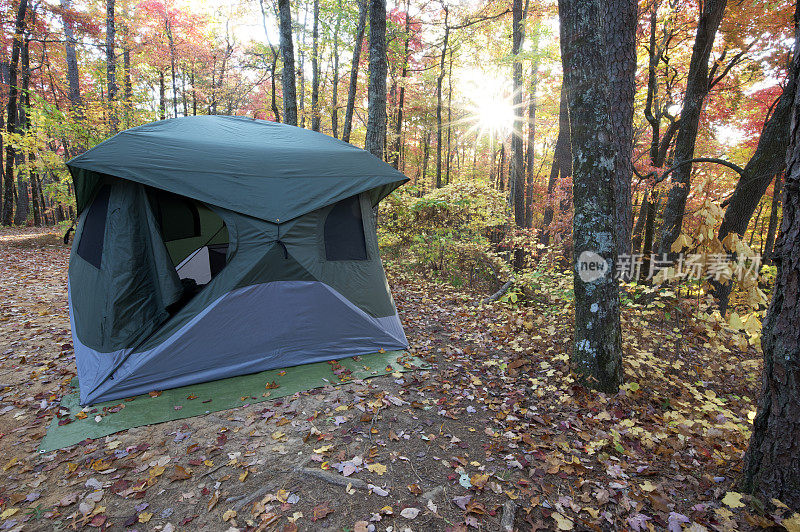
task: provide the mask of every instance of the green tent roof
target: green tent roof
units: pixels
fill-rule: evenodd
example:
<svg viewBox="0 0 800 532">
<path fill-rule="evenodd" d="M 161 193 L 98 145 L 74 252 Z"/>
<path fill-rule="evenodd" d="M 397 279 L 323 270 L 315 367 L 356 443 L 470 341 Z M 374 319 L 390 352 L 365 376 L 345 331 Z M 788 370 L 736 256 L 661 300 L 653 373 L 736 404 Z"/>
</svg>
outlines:
<svg viewBox="0 0 800 532">
<path fill-rule="evenodd" d="M 406 176 L 362 149 L 320 133 L 279 123 L 231 116 L 192 116 L 160 121 L 129 129 L 118 134 L 67 162 L 75 183 L 78 210 L 82 211 L 90 202 L 96 185 L 103 175 L 110 175 L 168 191 L 275 223 L 284 222 L 350 196 L 373 189 L 380 190 L 376 201 L 407 180 Z"/>
</svg>

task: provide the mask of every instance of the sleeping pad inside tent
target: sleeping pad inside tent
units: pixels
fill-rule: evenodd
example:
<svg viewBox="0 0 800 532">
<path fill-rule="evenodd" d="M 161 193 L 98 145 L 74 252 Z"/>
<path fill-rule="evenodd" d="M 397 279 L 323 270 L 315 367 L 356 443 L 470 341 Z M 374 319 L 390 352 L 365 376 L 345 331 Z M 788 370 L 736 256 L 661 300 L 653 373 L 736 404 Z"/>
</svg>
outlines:
<svg viewBox="0 0 800 532">
<path fill-rule="evenodd" d="M 123 131 L 67 163 L 74 182 L 79 216 L 69 264 L 69 305 L 82 405 L 277 368 L 407 347 L 407 341 L 387 284 L 378 250 L 373 207 L 408 178 L 366 151 L 319 133 L 278 123 L 225 116 L 196 116 L 161 121 Z"/>
</svg>

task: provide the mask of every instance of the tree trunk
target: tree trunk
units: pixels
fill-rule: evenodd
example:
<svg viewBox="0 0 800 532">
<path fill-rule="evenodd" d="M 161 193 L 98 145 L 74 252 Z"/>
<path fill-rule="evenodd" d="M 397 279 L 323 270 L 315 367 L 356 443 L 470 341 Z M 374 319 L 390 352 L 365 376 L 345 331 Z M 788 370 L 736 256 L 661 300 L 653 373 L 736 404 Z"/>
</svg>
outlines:
<svg viewBox="0 0 800 532">
<path fill-rule="evenodd" d="M 64 28 L 65 38 L 65 50 L 67 73 L 68 87 L 68 96 L 70 103 L 71 111 L 79 116 L 82 114 L 82 100 L 80 92 L 79 75 L 78 65 L 76 51 L 76 40 L 74 36 L 74 22 L 71 16 L 71 0 L 61 0 L 62 16 L 62 23 Z"/>
<path fill-rule="evenodd" d="M 796 511 L 800 511 L 800 326 L 800 222 L 800 91 L 796 91 L 791 111 L 790 144 L 787 156 L 785 194 L 781 232 L 775 244 L 773 259 L 778 267 L 771 301 L 763 324 L 762 345 L 764 360 L 762 392 L 748 450 L 745 457 L 744 484 L 745 490 L 758 495 L 763 500 L 778 499 Z M 800 76 L 800 50 L 795 46 L 791 71 L 795 84 Z M 795 43 L 800 42 L 800 31 L 795 13 Z"/>
<path fill-rule="evenodd" d="M 319 75 L 318 52 L 319 28 L 319 0 L 314 0 L 313 9 L 313 22 L 312 45 L 312 87 L 311 102 L 312 110 L 311 126 L 313 131 L 320 131 L 319 92 Z"/>
<path fill-rule="evenodd" d="M 572 176 L 572 157 L 570 135 L 570 126 L 569 111 L 567 101 L 567 94 L 562 85 L 562 89 L 560 97 L 559 118 L 559 131 L 555 146 L 552 165 L 548 183 L 548 191 L 547 201 L 544 212 L 543 224 L 544 232 L 542 241 L 545 246 L 549 245 L 551 233 L 550 226 L 554 218 L 556 206 L 554 194 L 559 174 L 562 179 Z"/>
<path fill-rule="evenodd" d="M 572 369 L 582 384 L 602 391 L 615 392 L 623 380 L 618 286 L 614 274 L 616 251 L 614 219 L 614 168 L 615 146 L 613 142 L 609 111 L 609 87 L 603 49 L 601 0 L 559 0 L 559 8 L 564 85 L 568 99 L 573 167 L 573 250 L 575 317 L 574 349 L 571 360 Z"/>
<path fill-rule="evenodd" d="M 115 40 L 116 31 L 115 28 L 115 0 L 107 0 L 106 27 L 106 41 L 105 45 L 106 49 L 107 87 L 107 96 L 109 104 L 110 124 L 111 133 L 116 133 L 118 129 L 117 110 L 114 104 L 117 94 L 116 69 Z"/>
<path fill-rule="evenodd" d="M 28 133 L 30 119 L 29 115 L 30 99 L 29 95 L 30 71 L 29 49 L 30 39 L 29 34 L 23 41 L 21 52 L 21 63 L 20 65 L 22 74 L 21 85 L 21 89 L 19 97 L 20 103 L 18 110 L 18 133 L 24 136 Z M 18 169 L 17 174 L 17 184 L 16 209 L 14 221 L 15 225 L 25 225 L 29 214 L 29 204 L 28 175 Z M 19 169 L 22 165 L 27 154 L 22 150 L 17 152 L 17 160 L 15 165 Z"/>
<path fill-rule="evenodd" d="M 781 197 L 782 173 L 778 173 L 775 178 L 770 217 L 764 249 L 763 256 L 763 262 L 766 266 L 772 264 L 772 259 L 773 245 L 775 238 L 779 215 L 778 211 L 781 201 Z"/>
<path fill-rule="evenodd" d="M 386 28 L 386 0 L 370 0 L 370 30 L 368 108 L 368 117 L 365 144 L 365 149 L 381 160 L 383 156 L 386 134 L 386 107 L 387 89 L 386 85 L 387 69 Z"/>
<path fill-rule="evenodd" d="M 442 85 L 445 72 L 445 58 L 447 50 L 449 34 L 448 18 L 449 12 L 447 6 L 443 5 L 445 15 L 444 18 L 445 31 L 440 59 L 440 71 L 437 80 L 437 105 L 436 110 L 437 132 L 436 165 L 436 178 L 435 185 L 437 189 L 443 187 L 442 176 L 442 109 L 443 105 L 442 100 Z"/>
<path fill-rule="evenodd" d="M 680 234 L 684 215 L 686 202 L 690 189 L 691 164 L 683 164 L 693 158 L 701 111 L 709 89 L 708 70 L 708 63 L 717 31 L 723 16 L 727 0 L 707 0 L 703 5 L 703 11 L 698 22 L 686 84 L 683 106 L 680 117 L 681 124 L 678 130 L 675 144 L 674 162 L 681 165 L 671 176 L 673 187 L 669 192 L 664 211 L 664 219 L 661 230 L 659 253 L 671 253 L 671 247 Z"/>
<path fill-rule="evenodd" d="M 350 141 L 352 126 L 352 121 L 354 110 L 357 87 L 358 73 L 358 69 L 360 61 L 361 51 L 366 25 L 366 18 L 369 8 L 369 0 L 362 0 L 360 5 L 359 18 L 355 39 L 351 68 L 350 83 L 348 89 L 348 97 L 342 135 L 342 140 L 346 142 Z"/>
<path fill-rule="evenodd" d="M 402 142 L 401 138 L 402 134 L 402 130 L 405 94 L 405 87 L 408 70 L 410 34 L 410 0 L 407 0 L 405 8 L 404 37 L 404 52 L 398 103 L 397 119 L 395 125 L 393 144 L 391 152 L 391 164 L 395 169 L 399 169 Z"/>
<path fill-rule="evenodd" d="M 289 0 L 278 0 L 279 14 L 280 38 L 280 47 L 283 60 L 282 80 L 283 100 L 284 122 L 291 125 L 297 126 L 297 105 L 294 63 L 294 53 L 291 18 L 291 9 Z"/>
<path fill-rule="evenodd" d="M 169 44 L 172 88 L 173 114 L 173 118 L 178 116 L 178 101 L 176 77 L 176 58 L 174 40 L 168 12 L 165 15 L 165 31 L 167 35 Z"/>
<path fill-rule="evenodd" d="M 792 104 L 797 92 L 796 74 L 790 71 L 784 90 L 771 115 L 763 126 L 756 150 L 742 172 L 726 209 L 717 237 L 721 242 L 732 232 L 743 237 L 757 206 L 761 200 L 774 176 L 783 170 L 785 163 L 785 156 L 789 143 Z M 723 316 L 726 312 L 733 285 L 733 280 L 722 282 L 711 280 L 712 292 Z"/>
<path fill-rule="evenodd" d="M 631 251 L 632 210 L 631 199 L 631 183 L 633 172 L 632 160 L 633 152 L 633 107 L 635 92 L 636 54 L 637 0 L 607 0 L 606 5 L 607 12 L 604 17 L 606 24 L 605 34 L 608 42 L 605 47 L 610 96 L 609 109 L 611 119 L 613 143 L 616 149 L 614 178 L 615 188 L 615 206 L 614 219 L 617 232 L 617 255 L 630 255 Z"/>
<path fill-rule="evenodd" d="M 304 16 L 303 21 L 299 28 L 297 37 L 299 42 L 298 53 L 298 69 L 297 74 L 299 78 L 298 105 L 298 113 L 299 127 L 305 128 L 306 113 L 305 112 L 305 69 L 306 32 L 308 13 L 308 4 L 304 4 Z M 296 10 L 297 19 L 299 22 L 299 1 Z"/>
<path fill-rule="evenodd" d="M 342 5 L 341 0 L 337 0 L 337 10 L 336 21 L 334 29 L 333 58 L 332 100 L 332 109 L 331 118 L 332 134 L 334 138 L 338 138 L 338 101 L 339 79 L 339 35 L 341 20 L 341 13 Z"/>
<path fill-rule="evenodd" d="M 539 67 L 538 46 L 538 35 L 534 35 L 533 46 L 533 51 L 534 57 L 531 67 L 531 78 L 529 92 L 528 121 L 528 133 L 526 163 L 525 218 L 526 216 L 525 227 L 530 229 L 533 225 L 533 212 L 532 208 L 533 200 L 533 168 L 535 160 L 536 111 L 537 107 L 536 93 L 538 84 L 538 71 Z M 550 190 L 548 182 L 548 194 L 552 194 L 552 190 Z"/>
<path fill-rule="evenodd" d="M 159 112 L 160 120 L 164 120 L 166 117 L 166 112 L 165 89 L 165 79 L 163 70 L 159 70 Z"/>
<path fill-rule="evenodd" d="M 130 39 L 129 28 L 127 22 L 123 27 L 124 48 L 123 49 L 124 83 L 124 101 L 125 123 L 125 127 L 131 127 L 131 123 L 133 108 L 133 94 L 131 72 L 130 45 Z"/>
<path fill-rule="evenodd" d="M 27 10 L 27 0 L 20 0 L 15 20 L 14 31 L 8 81 L 9 87 L 7 107 L 7 132 L 11 135 L 17 133 L 18 100 L 18 88 L 17 84 L 18 66 L 25 27 L 25 18 Z M 14 171 L 16 150 L 11 141 L 6 143 L 6 153 L 3 194 L 2 225 L 11 226 L 13 221 L 14 201 L 15 188 L 14 183 Z"/>
<path fill-rule="evenodd" d="M 523 30 L 524 21 L 522 0 L 513 0 L 512 9 L 512 47 L 511 51 L 514 58 L 512 67 L 513 73 L 513 94 L 512 98 L 514 118 L 511 137 L 510 171 L 508 199 L 514 210 L 514 218 L 516 226 L 521 228 L 525 226 L 525 205 L 524 188 L 525 190 L 523 131 L 522 63 L 518 57 L 521 50 L 524 37 Z"/>
</svg>

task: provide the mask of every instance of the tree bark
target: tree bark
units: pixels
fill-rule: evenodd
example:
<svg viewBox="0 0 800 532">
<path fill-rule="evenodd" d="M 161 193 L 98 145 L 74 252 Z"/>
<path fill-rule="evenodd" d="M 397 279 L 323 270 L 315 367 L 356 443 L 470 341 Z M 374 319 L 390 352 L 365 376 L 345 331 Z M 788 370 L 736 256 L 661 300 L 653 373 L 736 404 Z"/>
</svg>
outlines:
<svg viewBox="0 0 800 532">
<path fill-rule="evenodd" d="M 9 89 L 7 107 L 6 129 L 9 135 L 17 134 L 18 98 L 18 65 L 21 51 L 23 36 L 25 29 L 25 18 L 27 10 L 27 0 L 20 0 L 15 19 L 11 58 L 9 65 Z M 13 219 L 15 189 L 14 184 L 14 177 L 16 150 L 13 143 L 9 141 L 6 145 L 6 153 L 3 194 L 2 224 L 8 226 L 12 225 Z"/>
<path fill-rule="evenodd" d="M 777 273 L 771 301 L 763 324 L 762 335 L 762 348 L 764 355 L 762 391 L 748 450 L 745 457 L 744 486 L 746 491 L 757 494 L 763 500 L 778 499 L 796 511 L 800 511 L 800 326 L 800 192 L 800 91 L 796 91 L 791 109 L 790 146 L 787 154 L 785 195 L 781 233 L 775 244 L 774 260 L 777 266 Z M 800 50 L 795 45 L 791 72 L 796 84 L 800 75 Z M 795 18 L 795 43 L 800 42 L 800 28 L 796 11 Z"/>
<path fill-rule="evenodd" d="M 708 65 L 716 34 L 723 16 L 727 0 L 706 0 L 697 27 L 687 79 L 683 106 L 680 117 L 680 124 L 675 143 L 674 158 L 676 165 L 693 159 L 700 117 L 703 105 L 709 90 Z M 661 230 L 659 253 L 671 253 L 671 247 L 680 234 L 690 187 L 691 164 L 684 164 L 672 174 L 673 187 L 669 192 L 664 211 L 664 219 Z"/>
<path fill-rule="evenodd" d="M 528 134 L 526 159 L 525 222 L 525 228 L 531 228 L 533 224 L 533 212 L 532 208 L 533 200 L 533 168 L 535 160 L 535 148 L 536 116 L 537 104 L 536 95 L 538 84 L 538 71 L 539 67 L 538 46 L 538 35 L 534 35 L 533 46 L 534 57 L 531 67 L 531 74 L 529 92 L 528 121 Z M 548 182 L 548 194 L 552 193 Z"/>
<path fill-rule="evenodd" d="M 65 50 L 67 73 L 68 87 L 68 96 L 72 112 L 79 116 L 82 115 L 82 100 L 80 92 L 79 76 L 79 72 L 76 51 L 76 40 L 74 34 L 74 22 L 71 15 L 71 0 L 61 0 L 62 16 L 62 22 L 64 27 L 65 39 Z"/>
<path fill-rule="evenodd" d="M 559 174 L 562 179 L 572 176 L 572 157 L 570 135 L 570 122 L 566 91 L 562 89 L 560 97 L 559 118 L 559 131 L 554 150 L 553 160 L 549 177 L 547 193 L 547 202 L 544 212 L 543 225 L 544 231 L 542 241 L 545 246 L 549 245 L 551 234 L 551 225 L 553 221 L 556 207 L 554 194 Z"/>
<path fill-rule="evenodd" d="M 442 85 L 445 73 L 445 59 L 448 45 L 449 33 L 449 28 L 448 21 L 449 11 L 447 6 L 443 4 L 445 33 L 444 34 L 441 54 L 440 59 L 440 70 L 437 79 L 437 103 L 436 110 L 437 132 L 436 165 L 436 178 L 435 185 L 437 189 L 443 187 L 442 176 L 442 110 L 443 106 L 442 97 Z"/>
<path fill-rule="evenodd" d="M 298 113 L 296 92 L 294 62 L 294 53 L 291 16 L 291 9 L 289 0 L 278 0 L 279 14 L 280 46 L 283 62 L 282 80 L 283 100 L 284 122 L 291 125 L 297 126 Z"/>
<path fill-rule="evenodd" d="M 564 86 L 568 98 L 573 168 L 573 254 L 575 309 L 574 347 L 571 359 L 571 367 L 579 382 L 589 387 L 608 392 L 615 392 L 623 380 L 618 286 L 614 274 L 616 251 L 614 220 L 614 200 L 615 146 L 613 142 L 609 111 L 609 86 L 603 48 L 604 44 L 601 0 L 559 0 L 559 9 Z"/>
<path fill-rule="evenodd" d="M 773 246 L 777 229 L 779 216 L 778 211 L 781 203 L 782 183 L 782 173 L 779 173 L 775 178 L 770 217 L 764 249 L 763 256 L 763 262 L 766 266 L 772 264 L 772 258 Z"/>
<path fill-rule="evenodd" d="M 116 34 L 115 25 L 115 0 L 107 0 L 106 27 L 106 44 L 105 42 L 106 54 L 107 84 L 107 96 L 109 104 L 110 122 L 110 128 L 112 133 L 116 133 L 118 129 L 117 111 L 114 104 L 117 94 L 116 69 L 115 38 Z"/>
<path fill-rule="evenodd" d="M 348 97 L 343 128 L 342 140 L 349 143 L 352 129 L 352 120 L 354 111 L 358 77 L 358 70 L 360 61 L 361 51 L 366 25 L 366 18 L 368 13 L 370 0 L 361 0 L 358 25 L 357 26 L 351 67 L 350 82 L 348 89 Z"/>
<path fill-rule="evenodd" d="M 165 14 L 165 31 L 168 38 L 170 54 L 170 61 L 172 88 L 173 117 L 178 117 L 178 101 L 176 75 L 176 57 L 174 39 L 171 24 L 169 17 L 169 13 L 168 10 Z"/>
<path fill-rule="evenodd" d="M 333 58 L 332 100 L 331 124 L 332 128 L 332 134 L 334 138 L 338 138 L 338 131 L 339 127 L 338 120 L 338 101 L 339 79 L 339 34 L 342 14 L 341 16 L 342 5 L 341 0 L 337 0 L 337 10 L 336 21 L 334 29 Z"/>
<path fill-rule="evenodd" d="M 164 74 L 163 70 L 159 70 L 159 114 L 160 120 L 164 120 L 166 117 L 165 81 Z"/>
<path fill-rule="evenodd" d="M 521 50 L 524 37 L 523 27 L 524 17 L 522 0 L 513 0 L 512 9 L 512 54 L 514 58 L 512 67 L 513 71 L 513 94 L 512 98 L 514 118 L 512 130 L 511 143 L 509 188 L 508 199 L 514 210 L 514 218 L 516 226 L 521 228 L 525 226 L 525 189 L 523 131 L 523 117 L 522 76 L 522 64 L 518 57 Z"/>
<path fill-rule="evenodd" d="M 369 75 L 368 98 L 368 116 L 365 143 L 365 149 L 380 159 L 383 159 L 386 134 L 386 108 L 387 88 L 386 84 L 387 70 L 386 27 L 386 0 L 369 0 L 370 4 Z"/>
<path fill-rule="evenodd" d="M 21 89 L 19 97 L 20 103 L 18 107 L 18 133 L 23 136 L 28 132 L 30 119 L 28 111 L 30 106 L 29 88 L 30 80 L 30 61 L 29 52 L 30 36 L 27 32 L 21 49 L 20 66 L 22 74 Z M 29 212 L 29 196 L 28 177 L 24 172 L 17 170 L 17 179 L 16 209 L 14 221 L 15 225 L 25 225 Z M 27 150 L 19 150 L 15 167 L 20 168 L 24 162 Z"/>
<path fill-rule="evenodd" d="M 272 53 L 272 62 L 270 67 L 271 83 L 271 106 L 276 122 L 281 122 L 280 113 L 277 105 L 276 94 L 276 77 L 277 61 L 279 56 L 279 52 L 275 48 L 270 41 L 266 20 L 266 12 L 264 6 L 263 0 L 259 0 L 259 4 L 262 16 L 262 24 L 267 42 Z M 192 85 L 194 88 L 194 79 L 192 76 Z"/>
<path fill-rule="evenodd" d="M 615 186 L 615 206 L 614 219 L 617 232 L 617 255 L 630 255 L 631 251 L 632 210 L 631 199 L 631 183 L 633 172 L 632 160 L 633 152 L 633 107 L 635 92 L 636 54 L 636 35 L 638 8 L 636 0 L 606 0 L 606 46 L 610 100 L 610 109 L 612 129 L 612 139 L 616 150 L 614 180 Z"/>
<path fill-rule="evenodd" d="M 393 145 L 391 152 L 391 164 L 395 169 L 399 169 L 402 141 L 402 130 L 404 106 L 405 94 L 405 85 L 408 72 L 409 47 L 410 41 L 410 0 L 407 0 L 405 8 L 404 34 L 404 52 L 400 86 L 398 98 L 398 108 L 394 134 Z"/>
<path fill-rule="evenodd" d="M 312 114 L 311 121 L 311 127 L 313 131 L 320 131 L 319 92 L 319 71 L 318 52 L 319 30 L 319 0 L 314 0 L 313 7 L 313 21 L 312 44 L 312 79 L 311 110 Z"/>
</svg>

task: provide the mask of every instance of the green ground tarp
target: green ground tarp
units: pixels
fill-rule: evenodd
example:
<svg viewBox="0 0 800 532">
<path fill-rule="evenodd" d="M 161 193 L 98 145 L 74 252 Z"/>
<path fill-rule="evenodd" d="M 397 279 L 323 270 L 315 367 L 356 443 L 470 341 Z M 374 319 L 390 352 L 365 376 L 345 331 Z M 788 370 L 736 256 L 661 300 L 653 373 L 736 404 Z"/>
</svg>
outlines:
<svg viewBox="0 0 800 532">
<path fill-rule="evenodd" d="M 39 447 L 39 452 L 47 452 L 73 445 L 87 438 L 95 439 L 135 427 L 192 417 L 283 397 L 327 385 L 341 385 L 356 379 L 364 379 L 396 372 L 411 371 L 425 367 L 422 361 L 402 351 L 390 351 L 339 360 L 337 364 L 321 362 L 273 370 L 166 390 L 158 394 L 136 396 L 133 400 L 118 400 L 99 403 L 84 409 L 79 405 L 79 392 L 70 393 L 62 398 L 60 411 L 69 410 L 68 416 L 55 417 Z M 86 416 L 75 417 L 83 410 Z M 346 368 L 350 373 L 343 372 L 340 367 Z"/>
</svg>

